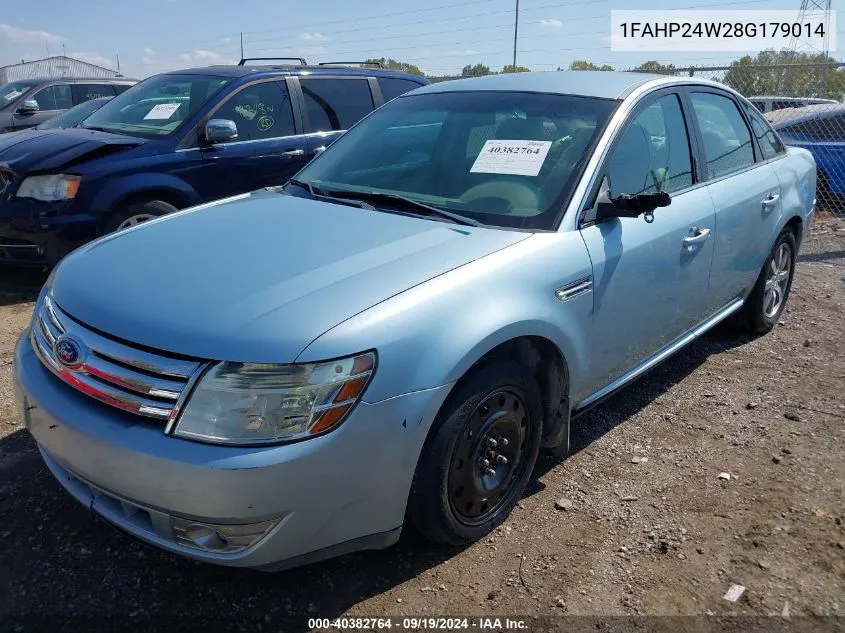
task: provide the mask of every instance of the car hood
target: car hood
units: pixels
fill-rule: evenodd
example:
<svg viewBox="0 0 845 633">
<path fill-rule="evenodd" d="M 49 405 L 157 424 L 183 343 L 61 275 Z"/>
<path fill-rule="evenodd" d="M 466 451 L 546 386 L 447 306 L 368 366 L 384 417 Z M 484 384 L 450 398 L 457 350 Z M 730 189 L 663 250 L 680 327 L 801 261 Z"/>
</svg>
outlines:
<svg viewBox="0 0 845 633">
<path fill-rule="evenodd" d="M 222 204 L 204 205 L 104 238 L 74 252 L 57 267 L 53 282 L 53 298 L 64 311 L 88 326 L 127 341 L 165 351 L 205 359 L 260 362 L 293 362 L 305 347 L 330 328 L 376 304 L 436 276 L 525 239 L 528 233 L 464 226 L 373 211 L 262 191 Z"/>
<path fill-rule="evenodd" d="M 51 171 L 84 161 L 145 143 L 144 139 L 99 131 L 76 128 L 69 129 L 27 130 L 23 132 L 0 135 L 0 164 L 20 175 L 35 171 Z"/>
</svg>

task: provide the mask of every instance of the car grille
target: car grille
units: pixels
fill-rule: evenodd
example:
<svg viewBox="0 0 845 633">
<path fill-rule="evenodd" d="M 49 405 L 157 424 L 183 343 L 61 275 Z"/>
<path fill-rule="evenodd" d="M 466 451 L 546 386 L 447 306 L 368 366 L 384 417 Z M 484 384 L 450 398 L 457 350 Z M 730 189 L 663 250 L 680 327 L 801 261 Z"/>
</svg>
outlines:
<svg viewBox="0 0 845 633">
<path fill-rule="evenodd" d="M 130 413 L 170 423 L 174 422 L 190 389 L 207 364 L 199 361 L 150 352 L 114 340 L 84 327 L 60 309 L 50 297 L 46 294 L 35 317 L 31 331 L 31 342 L 36 353 L 44 365 L 61 380 L 91 398 Z M 80 351 L 78 361 L 71 366 L 59 357 L 55 343 L 71 339 Z"/>
</svg>

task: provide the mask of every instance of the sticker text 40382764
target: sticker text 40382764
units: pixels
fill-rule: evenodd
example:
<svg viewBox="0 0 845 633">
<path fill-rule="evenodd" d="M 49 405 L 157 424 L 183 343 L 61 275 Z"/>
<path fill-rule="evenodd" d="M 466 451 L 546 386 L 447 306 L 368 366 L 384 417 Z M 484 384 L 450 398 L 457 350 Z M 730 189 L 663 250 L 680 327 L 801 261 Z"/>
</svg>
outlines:
<svg viewBox="0 0 845 633">
<path fill-rule="evenodd" d="M 537 176 L 546 158 L 552 143 L 551 141 L 501 140 L 487 140 L 483 146 L 470 170 L 471 173 L 487 173 L 532 176 Z"/>
</svg>

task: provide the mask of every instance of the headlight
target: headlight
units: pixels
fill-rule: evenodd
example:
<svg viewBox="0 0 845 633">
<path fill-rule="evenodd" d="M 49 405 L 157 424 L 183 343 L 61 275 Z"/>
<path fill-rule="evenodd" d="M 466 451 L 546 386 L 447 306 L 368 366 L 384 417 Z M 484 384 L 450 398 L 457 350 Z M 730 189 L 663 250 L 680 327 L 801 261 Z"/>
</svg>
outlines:
<svg viewBox="0 0 845 633">
<path fill-rule="evenodd" d="M 80 175 L 59 175 L 52 175 L 32 176 L 24 179 L 16 194 L 17 197 L 28 197 L 43 201 L 55 201 L 75 198 L 81 181 Z"/>
<path fill-rule="evenodd" d="M 301 439 L 325 433 L 337 427 L 360 399 L 374 371 L 376 359 L 374 351 L 355 356 L 316 364 L 286 365 L 224 362 L 214 366 L 200 379 L 174 430 L 175 436 L 220 444 L 267 444 Z"/>
</svg>

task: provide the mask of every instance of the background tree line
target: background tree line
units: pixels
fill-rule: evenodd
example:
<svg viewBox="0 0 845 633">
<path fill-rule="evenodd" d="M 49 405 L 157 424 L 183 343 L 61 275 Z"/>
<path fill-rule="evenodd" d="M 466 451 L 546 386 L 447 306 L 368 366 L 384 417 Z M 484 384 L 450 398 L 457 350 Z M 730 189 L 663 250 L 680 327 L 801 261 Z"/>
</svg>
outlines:
<svg viewBox="0 0 845 633">
<path fill-rule="evenodd" d="M 831 98 L 841 100 L 845 94 L 845 67 L 839 68 L 822 54 L 801 53 L 785 50 L 765 50 L 754 56 L 748 55 L 732 62 L 727 71 L 714 71 L 708 75 L 706 70 L 682 68 L 652 60 L 629 69 L 633 71 L 678 75 L 687 75 L 693 70 L 692 76 L 710 78 L 722 82 L 747 96 L 762 95 L 775 95 Z M 506 65 L 497 71 L 482 63 L 470 64 L 463 67 L 460 75 L 426 75 L 418 66 L 390 58 L 368 59 L 368 63 L 380 63 L 386 68 L 426 77 L 433 82 L 461 78 L 518 72 L 529 72 L 529 67 Z M 568 70 L 614 71 L 613 67 L 606 64 L 598 65 L 588 60 L 575 60 L 569 65 Z"/>
</svg>

